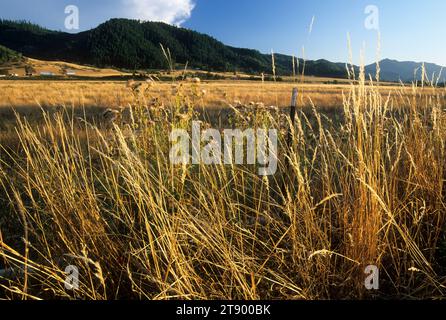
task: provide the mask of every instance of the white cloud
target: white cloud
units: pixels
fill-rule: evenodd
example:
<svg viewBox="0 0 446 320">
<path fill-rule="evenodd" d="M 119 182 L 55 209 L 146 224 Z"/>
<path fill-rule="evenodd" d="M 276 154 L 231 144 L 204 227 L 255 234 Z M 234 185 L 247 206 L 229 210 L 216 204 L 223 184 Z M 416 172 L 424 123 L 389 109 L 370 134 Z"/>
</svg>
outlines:
<svg viewBox="0 0 446 320">
<path fill-rule="evenodd" d="M 190 18 L 195 5 L 193 0 L 122 0 L 125 7 L 124 11 L 129 18 L 142 20 L 159 21 L 165 22 L 171 24 L 180 25 Z"/>
</svg>

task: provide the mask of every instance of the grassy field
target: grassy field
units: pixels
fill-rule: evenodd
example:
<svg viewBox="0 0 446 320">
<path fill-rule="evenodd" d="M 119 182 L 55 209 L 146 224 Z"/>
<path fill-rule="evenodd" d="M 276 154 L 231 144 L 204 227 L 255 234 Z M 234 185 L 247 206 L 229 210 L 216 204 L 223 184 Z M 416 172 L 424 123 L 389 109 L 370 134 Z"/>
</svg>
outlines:
<svg viewBox="0 0 446 320">
<path fill-rule="evenodd" d="M 0 97 L 0 108 L 17 107 L 56 107 L 62 105 L 79 107 L 86 106 L 93 106 L 105 108 L 114 108 L 125 107 L 134 102 L 134 95 L 127 87 L 125 82 L 73 81 L 0 81 L 0 89 L 2 93 Z M 225 107 L 238 101 L 242 103 L 257 102 L 262 102 L 269 105 L 278 105 L 287 106 L 290 102 L 290 96 L 294 83 L 283 83 L 279 84 L 243 81 L 213 81 L 200 84 L 200 93 L 204 93 L 201 102 L 208 107 Z M 327 107 L 338 107 L 342 105 L 342 90 L 348 91 L 348 85 L 332 85 L 322 86 L 318 84 L 300 86 L 305 92 L 299 101 L 300 105 L 310 105 L 309 98 L 316 104 Z M 161 98 L 165 101 L 171 97 L 172 91 L 182 86 L 191 94 L 191 83 L 184 82 L 170 83 L 163 82 L 150 89 L 150 94 Z"/>
<path fill-rule="evenodd" d="M 444 298 L 446 290 L 446 190 L 444 184 L 446 173 L 445 151 L 446 129 L 445 90 L 428 87 L 377 86 L 361 77 L 358 81 L 334 85 L 221 81 L 194 83 L 188 81 L 158 82 L 114 82 L 0 81 L 0 187 L 0 269 L 4 270 L 0 284 L 5 298 L 117 299 L 337 299 L 394 298 L 403 299 Z M 201 120 L 206 128 L 275 128 L 279 131 L 278 172 L 269 178 L 258 176 L 256 166 L 194 165 L 172 165 L 169 161 L 169 134 L 175 127 L 190 131 L 193 120 Z M 379 290 L 366 290 L 364 268 L 374 264 L 380 269 Z M 79 268 L 80 282 L 78 291 L 65 289 L 66 268 L 69 264 Z M 295 123 L 290 123 L 289 108 L 292 87 L 299 87 L 298 110 Z"/>
<path fill-rule="evenodd" d="M 121 81 L 32 81 L 2 80 L 0 84 L 0 107 L 51 107 L 63 105 L 76 107 L 89 106 L 112 108 L 125 107 L 134 102 L 134 93 Z M 314 78 L 318 80 L 313 83 L 276 82 L 246 81 L 204 81 L 200 83 L 200 90 L 203 94 L 202 101 L 208 107 L 226 107 L 230 104 L 238 103 L 260 102 L 270 105 L 289 106 L 292 88 L 298 85 L 300 90 L 298 105 L 302 107 L 313 104 L 319 107 L 329 108 L 333 107 L 340 108 L 343 104 L 342 92 L 346 94 L 350 91 L 350 83 L 324 84 L 325 78 Z M 141 90 L 149 90 L 151 96 L 156 95 L 167 101 L 172 95 L 172 91 L 184 86 L 187 93 L 191 93 L 191 82 L 178 80 L 173 82 L 156 82 L 156 87 L 146 83 Z M 378 90 L 383 96 L 390 95 L 394 97 L 405 97 L 412 96 L 413 88 L 409 86 L 405 88 L 395 84 L 387 84 Z M 433 88 L 423 88 L 423 94 L 433 94 Z"/>
</svg>

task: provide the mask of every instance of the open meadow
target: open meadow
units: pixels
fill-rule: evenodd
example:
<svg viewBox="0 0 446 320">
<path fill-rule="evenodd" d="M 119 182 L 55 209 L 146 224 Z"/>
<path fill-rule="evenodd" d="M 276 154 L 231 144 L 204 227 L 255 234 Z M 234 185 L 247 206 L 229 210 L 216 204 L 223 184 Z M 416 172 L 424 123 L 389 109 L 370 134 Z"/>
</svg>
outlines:
<svg viewBox="0 0 446 320">
<path fill-rule="evenodd" d="M 402 299 L 443 298 L 446 292 L 446 163 L 445 159 L 446 125 L 445 89 L 426 85 L 382 85 L 367 82 L 362 74 L 357 81 L 338 84 L 313 84 L 236 81 L 132 81 L 128 82 L 74 81 L 0 81 L 0 284 L 3 295 L 9 298 L 116 299 L 349 299 L 397 298 Z M 191 130 L 194 121 L 200 121 L 202 128 L 276 129 L 278 133 L 277 170 L 272 176 L 257 175 L 258 165 L 190 164 L 172 164 L 168 157 L 172 142 L 168 139 L 173 129 Z M 369 290 L 365 284 L 367 266 L 377 266 L 380 271 L 380 290 Z M 66 268 L 73 265 L 79 269 L 79 290 L 66 290 Z M 295 120 L 290 117 L 291 92 L 295 86 L 299 91 Z"/>
</svg>

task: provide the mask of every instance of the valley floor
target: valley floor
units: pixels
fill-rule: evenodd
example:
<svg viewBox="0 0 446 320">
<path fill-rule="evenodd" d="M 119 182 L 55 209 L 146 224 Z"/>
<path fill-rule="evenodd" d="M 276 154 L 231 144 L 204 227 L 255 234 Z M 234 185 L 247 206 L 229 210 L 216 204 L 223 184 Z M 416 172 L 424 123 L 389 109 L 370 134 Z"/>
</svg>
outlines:
<svg viewBox="0 0 446 320">
<path fill-rule="evenodd" d="M 368 85 L 364 83 L 346 84 L 306 84 L 239 81 L 185 82 L 12 81 L 0 80 L 0 298 L 17 299 L 308 299 L 443 299 L 446 295 L 446 106 L 444 89 Z M 242 130 L 253 128 L 275 129 L 278 133 L 277 172 L 269 177 L 258 176 L 257 165 L 190 164 L 174 165 L 170 159 L 172 129 L 191 130 L 192 124 L 200 119 L 203 127 L 221 129 L 228 126 Z M 299 88 L 297 117 L 293 126 L 288 119 L 292 88 Z M 67 266 L 79 270 L 79 287 L 75 291 L 66 289 Z M 368 270 L 379 270 L 379 287 L 367 280 Z M 243 144 L 245 154 L 252 150 Z"/>
<path fill-rule="evenodd" d="M 76 107 L 89 106 L 113 108 L 125 106 L 132 102 L 134 96 L 123 81 L 12 81 L 2 80 L 0 84 L 0 107 L 31 107 L 35 106 L 52 107 L 63 105 Z M 205 107 L 222 107 L 239 102 L 243 103 L 256 102 L 261 102 L 268 105 L 286 106 L 290 105 L 290 95 L 293 87 L 299 87 L 298 106 L 314 106 L 321 108 L 341 107 L 343 103 L 342 93 L 348 94 L 351 87 L 349 83 L 333 84 L 315 83 L 305 84 L 286 82 L 281 83 L 254 81 L 207 81 L 199 85 L 200 90 L 203 94 L 202 102 Z M 146 90 L 151 95 L 156 95 L 167 100 L 171 97 L 172 90 L 182 86 L 191 91 L 196 87 L 187 82 L 160 82 L 155 86 Z M 409 86 L 403 89 L 401 86 L 389 84 L 380 88 L 382 95 L 403 96 L 410 96 L 413 89 Z M 428 94 L 432 93 L 434 89 L 426 88 L 423 93 Z"/>
</svg>

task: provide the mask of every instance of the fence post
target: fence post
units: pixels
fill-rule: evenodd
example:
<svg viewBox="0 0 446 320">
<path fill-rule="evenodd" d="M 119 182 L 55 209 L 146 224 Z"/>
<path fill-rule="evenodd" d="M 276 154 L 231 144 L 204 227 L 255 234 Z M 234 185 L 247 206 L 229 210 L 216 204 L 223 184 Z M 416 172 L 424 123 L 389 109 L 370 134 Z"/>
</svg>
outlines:
<svg viewBox="0 0 446 320">
<path fill-rule="evenodd" d="M 286 151 L 286 157 L 285 161 L 286 163 L 285 170 L 282 174 L 282 198 L 284 202 L 283 204 L 286 205 L 287 192 L 291 190 L 288 190 L 287 185 L 290 185 L 292 180 L 291 175 L 291 161 L 293 142 L 293 132 L 294 128 L 297 109 L 298 88 L 293 88 L 291 101 L 290 112 L 290 120 L 291 124 L 288 130 L 287 142 Z M 290 219 L 284 214 L 282 214 L 281 217 L 284 221 L 288 221 Z"/>
<path fill-rule="evenodd" d="M 296 86 L 294 89 L 293 87 L 291 102 L 290 115 L 291 125 L 288 132 L 287 144 L 288 150 L 288 156 L 291 157 L 291 150 L 293 142 L 293 138 L 292 133 L 294 128 L 296 115 L 297 103 L 298 93 L 298 89 Z M 288 170 L 290 165 L 290 161 L 288 160 L 287 168 Z"/>
</svg>

